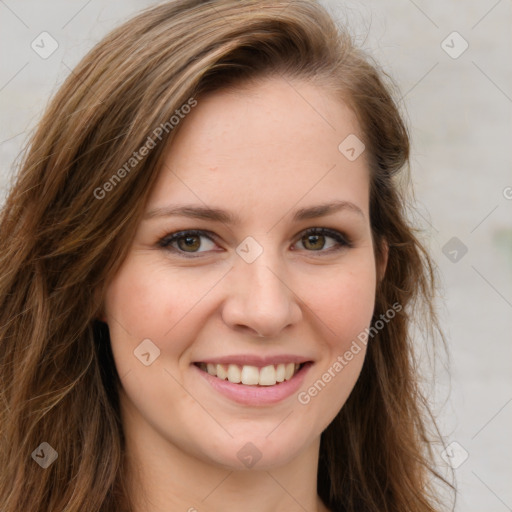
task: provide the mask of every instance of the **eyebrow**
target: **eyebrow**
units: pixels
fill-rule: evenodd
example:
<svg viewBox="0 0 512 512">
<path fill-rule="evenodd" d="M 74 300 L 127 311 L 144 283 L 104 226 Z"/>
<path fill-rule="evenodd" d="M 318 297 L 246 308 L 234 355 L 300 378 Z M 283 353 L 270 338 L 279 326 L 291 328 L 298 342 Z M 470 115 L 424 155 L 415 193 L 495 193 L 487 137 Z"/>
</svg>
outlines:
<svg viewBox="0 0 512 512">
<path fill-rule="evenodd" d="M 225 210 L 194 205 L 179 205 L 156 208 L 149 211 L 144 215 L 143 219 L 149 219 L 157 217 L 163 217 L 178 216 L 198 219 L 215 221 L 227 224 L 238 225 L 241 223 L 240 217 Z M 363 211 L 355 204 L 351 202 L 338 200 L 328 203 L 298 209 L 294 214 L 292 219 L 294 222 L 321 217 L 333 214 L 339 211 L 344 211 L 353 212 L 365 218 Z"/>
</svg>

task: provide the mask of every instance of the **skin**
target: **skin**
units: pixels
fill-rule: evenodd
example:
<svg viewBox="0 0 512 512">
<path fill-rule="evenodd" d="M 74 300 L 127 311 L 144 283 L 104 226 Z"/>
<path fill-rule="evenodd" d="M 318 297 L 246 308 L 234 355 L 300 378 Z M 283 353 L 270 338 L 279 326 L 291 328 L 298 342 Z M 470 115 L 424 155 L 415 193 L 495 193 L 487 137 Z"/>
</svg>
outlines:
<svg viewBox="0 0 512 512">
<path fill-rule="evenodd" d="M 249 512 L 328 511 L 317 495 L 316 484 L 320 435 L 341 409 L 359 376 L 365 353 L 365 347 L 306 405 L 299 403 L 296 393 L 276 404 L 263 406 L 239 405 L 215 391 L 191 364 L 195 361 L 235 354 L 298 354 L 314 361 L 299 392 L 309 389 L 349 348 L 351 344 L 371 322 L 377 279 L 385 267 L 376 266 L 369 219 L 369 174 L 365 153 L 351 163 L 337 148 L 350 133 L 364 138 L 353 113 L 344 103 L 322 87 L 307 82 L 268 78 L 248 85 L 198 98 L 198 104 L 182 123 L 147 204 L 146 212 L 184 203 L 225 209 L 241 217 L 240 225 L 174 216 L 155 216 L 141 220 L 128 257 L 110 283 L 105 298 L 103 319 L 108 323 L 116 367 L 121 379 L 120 398 L 129 465 L 128 478 L 139 512 L 243 510 Z M 294 210 L 334 200 L 350 201 L 360 209 L 360 213 L 348 209 L 326 216 L 293 223 Z M 158 244 L 167 234 L 190 229 L 205 229 L 217 235 L 213 241 L 203 236 L 193 239 L 192 258 L 187 258 L 187 245 L 174 243 L 175 252 Z M 312 241 L 302 233 L 314 227 L 335 229 L 350 239 L 352 246 L 329 252 L 338 243 L 328 235 Z M 248 235 L 256 240 L 264 251 L 253 263 L 247 263 L 235 250 Z M 150 338 L 161 354 L 147 367 L 133 353 L 142 340 Z M 262 457 L 250 470 L 243 465 L 236 454 L 249 441 L 257 447 Z"/>
</svg>

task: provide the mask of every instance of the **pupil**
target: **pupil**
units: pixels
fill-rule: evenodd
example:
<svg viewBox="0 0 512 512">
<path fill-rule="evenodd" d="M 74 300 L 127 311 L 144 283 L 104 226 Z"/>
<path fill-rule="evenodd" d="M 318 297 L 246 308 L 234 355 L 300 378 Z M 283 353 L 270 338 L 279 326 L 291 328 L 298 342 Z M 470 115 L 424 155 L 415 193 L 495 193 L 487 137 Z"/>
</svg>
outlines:
<svg viewBox="0 0 512 512">
<path fill-rule="evenodd" d="M 198 237 L 196 236 L 189 236 L 181 238 L 181 241 L 184 241 L 185 246 L 189 248 L 196 249 L 197 249 L 199 244 L 197 243 Z"/>
<path fill-rule="evenodd" d="M 312 245 L 318 244 L 319 240 L 324 236 L 321 235 L 309 235 L 307 236 L 308 244 L 312 241 Z M 313 249 L 321 249 L 322 247 L 322 243 L 320 247 L 313 247 Z"/>
</svg>

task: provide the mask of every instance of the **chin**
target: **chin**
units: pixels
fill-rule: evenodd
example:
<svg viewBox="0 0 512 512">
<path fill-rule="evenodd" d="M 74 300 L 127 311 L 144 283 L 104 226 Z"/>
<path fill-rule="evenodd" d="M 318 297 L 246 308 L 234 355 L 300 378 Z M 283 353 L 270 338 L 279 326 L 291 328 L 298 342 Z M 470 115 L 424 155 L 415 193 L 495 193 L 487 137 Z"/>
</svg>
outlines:
<svg viewBox="0 0 512 512">
<path fill-rule="evenodd" d="M 200 450 L 201 458 L 206 458 L 210 462 L 231 471 L 250 470 L 269 470 L 284 466 L 291 462 L 310 446 L 312 441 L 297 437 L 284 430 L 280 436 L 278 432 L 269 433 L 268 429 L 267 432 L 253 435 L 247 434 L 234 436 L 217 445 L 218 450 L 214 452 L 212 444 Z"/>
</svg>

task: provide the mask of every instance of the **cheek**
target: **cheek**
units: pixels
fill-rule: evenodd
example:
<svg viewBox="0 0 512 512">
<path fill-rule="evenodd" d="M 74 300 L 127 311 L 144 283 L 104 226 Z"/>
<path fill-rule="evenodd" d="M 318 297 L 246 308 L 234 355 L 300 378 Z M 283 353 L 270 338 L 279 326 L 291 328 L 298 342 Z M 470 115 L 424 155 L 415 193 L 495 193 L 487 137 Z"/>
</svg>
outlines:
<svg viewBox="0 0 512 512">
<path fill-rule="evenodd" d="M 134 365 L 132 352 L 144 339 L 151 339 L 164 353 L 180 354 L 187 348 L 187 336 L 183 335 L 184 331 L 190 332 L 200 327 L 198 323 L 192 321 L 200 303 L 208 294 L 218 280 L 218 275 L 205 275 L 198 272 L 189 272 L 184 269 L 172 269 L 150 260 L 142 255 L 132 255 L 125 263 L 109 285 L 105 298 L 105 309 L 110 331 L 112 349 L 117 360 L 126 365 Z M 172 339 L 172 343 L 165 342 Z"/>
<path fill-rule="evenodd" d="M 334 272 L 330 271 L 328 278 L 317 280 L 315 286 L 311 283 L 305 283 L 304 296 L 307 300 L 310 307 L 325 326 L 326 335 L 325 340 L 331 351 L 339 352 L 344 351 L 354 338 L 370 324 L 375 304 L 376 275 L 374 261 L 372 255 L 362 255 L 357 258 L 357 264 L 351 265 Z"/>
<path fill-rule="evenodd" d="M 134 341 L 158 336 L 162 314 L 161 309 L 166 306 L 169 294 L 165 294 L 166 284 L 162 279 L 158 279 L 146 268 L 128 260 L 110 284 L 107 291 L 105 301 L 107 316 L 110 328 L 124 331 L 124 337 L 128 337 Z"/>
<path fill-rule="evenodd" d="M 370 325 L 374 309 L 375 301 L 376 271 L 372 254 L 368 252 L 357 256 L 345 269 L 331 274 L 331 278 L 322 280 L 322 286 L 309 292 L 309 305 L 319 319 L 317 323 L 322 328 L 322 335 L 318 337 L 323 346 L 323 356 L 316 370 L 309 375 L 298 396 L 298 402 L 311 412 L 311 417 L 317 417 L 317 428 L 322 430 L 329 424 L 343 406 L 351 392 L 359 376 L 366 353 L 366 331 Z"/>
</svg>

